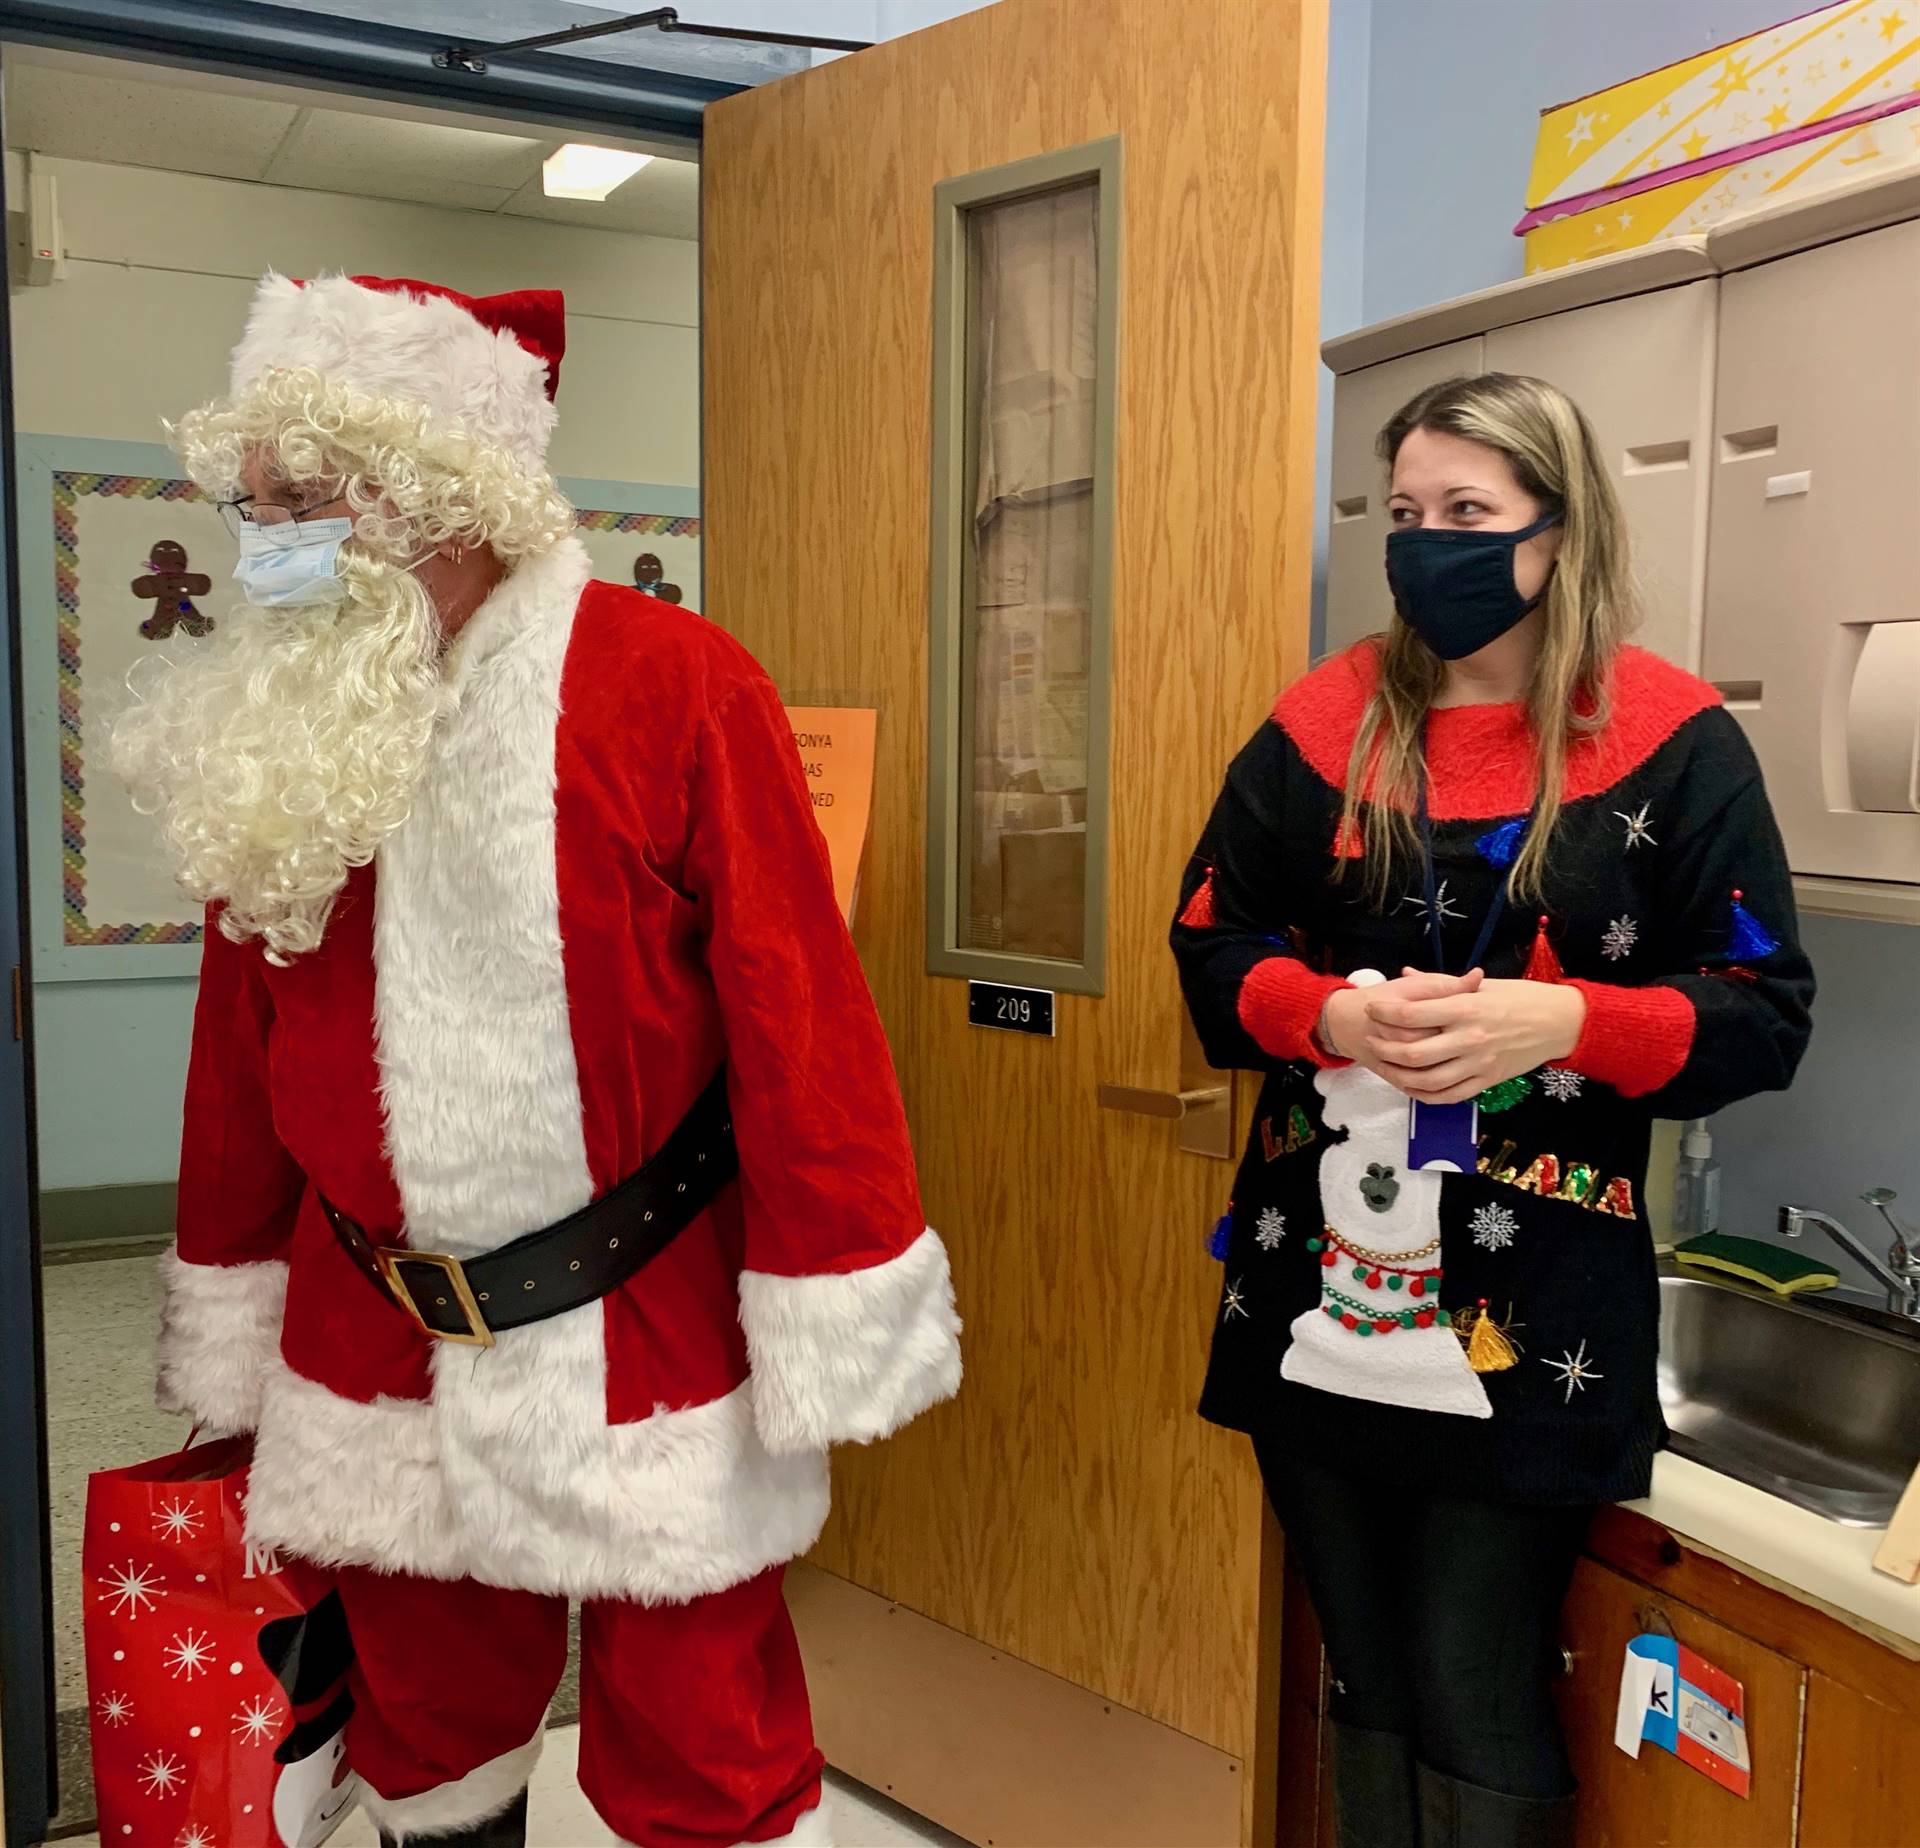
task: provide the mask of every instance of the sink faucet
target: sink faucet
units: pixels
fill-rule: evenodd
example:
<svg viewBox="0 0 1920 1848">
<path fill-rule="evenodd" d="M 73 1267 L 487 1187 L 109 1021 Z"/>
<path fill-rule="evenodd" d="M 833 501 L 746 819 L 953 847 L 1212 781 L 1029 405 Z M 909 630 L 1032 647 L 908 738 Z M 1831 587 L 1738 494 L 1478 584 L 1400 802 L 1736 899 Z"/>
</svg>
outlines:
<svg viewBox="0 0 1920 1848">
<path fill-rule="evenodd" d="M 1892 1189 L 1876 1188 L 1866 1191 L 1860 1198 L 1877 1209 L 1895 1234 L 1885 1260 L 1876 1256 L 1839 1221 L 1817 1210 L 1789 1204 L 1779 1208 L 1778 1225 L 1783 1237 L 1799 1239 L 1808 1223 L 1819 1227 L 1887 1287 L 1889 1312 L 1920 1323 L 1920 1252 L 1916 1252 L 1914 1239 L 1886 1208 L 1897 1197 Z"/>
</svg>

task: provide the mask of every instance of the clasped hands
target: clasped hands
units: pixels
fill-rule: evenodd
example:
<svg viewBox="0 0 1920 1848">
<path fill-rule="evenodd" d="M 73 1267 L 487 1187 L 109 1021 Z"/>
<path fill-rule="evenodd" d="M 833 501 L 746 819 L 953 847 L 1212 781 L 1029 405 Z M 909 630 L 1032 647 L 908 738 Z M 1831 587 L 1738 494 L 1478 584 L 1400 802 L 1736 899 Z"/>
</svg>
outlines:
<svg viewBox="0 0 1920 1848">
<path fill-rule="evenodd" d="M 1324 1008 L 1321 1037 L 1327 1051 L 1374 1071 L 1409 1096 L 1432 1105 L 1466 1101 L 1492 1085 L 1571 1055 L 1585 1021 L 1585 999 L 1576 987 L 1522 979 L 1487 979 L 1480 968 L 1457 977 L 1405 968 L 1398 978 L 1367 987 L 1351 987 L 1333 992 Z"/>
</svg>

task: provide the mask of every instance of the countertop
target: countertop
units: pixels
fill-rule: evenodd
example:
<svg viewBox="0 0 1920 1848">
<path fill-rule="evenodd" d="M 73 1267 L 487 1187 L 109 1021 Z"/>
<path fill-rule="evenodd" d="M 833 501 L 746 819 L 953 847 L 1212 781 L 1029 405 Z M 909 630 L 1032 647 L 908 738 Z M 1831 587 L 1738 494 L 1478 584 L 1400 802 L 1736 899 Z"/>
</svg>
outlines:
<svg viewBox="0 0 1920 1848">
<path fill-rule="evenodd" d="M 1871 1562 L 1885 1530 L 1845 1527 L 1670 1451 L 1655 1459 L 1651 1495 L 1625 1506 L 1659 1524 L 1677 1537 L 1844 1619 L 1879 1632 L 1920 1656 L 1920 1586 L 1909 1586 L 1873 1570 Z"/>
</svg>

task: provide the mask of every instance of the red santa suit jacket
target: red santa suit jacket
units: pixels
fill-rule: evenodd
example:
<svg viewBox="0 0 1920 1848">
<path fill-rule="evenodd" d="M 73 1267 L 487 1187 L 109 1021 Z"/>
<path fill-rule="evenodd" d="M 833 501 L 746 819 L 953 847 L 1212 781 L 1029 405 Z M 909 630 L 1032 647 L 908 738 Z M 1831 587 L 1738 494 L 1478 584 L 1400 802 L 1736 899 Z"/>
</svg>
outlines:
<svg viewBox="0 0 1920 1848">
<path fill-rule="evenodd" d="M 696 615 L 596 581 L 577 541 L 517 568 L 457 637 L 447 668 L 458 695 L 409 819 L 343 892 L 320 949 L 281 969 L 209 928 L 189 1074 L 179 1222 L 159 1351 L 161 1402 L 224 1430 L 256 1430 L 248 1535 L 313 1559 L 590 1597 L 680 1601 L 738 1583 L 809 1548 L 828 1510 L 827 1445 L 879 1438 L 959 1386 L 958 1328 L 945 1249 L 924 1223 L 890 1054 L 832 893 L 829 867 L 776 691 L 742 648 Z M 502 1335 L 490 1350 L 433 1343 L 342 1250 L 321 1212 L 322 1194 L 384 1241 L 471 1257 L 570 1214 L 629 1175 L 654 1152 L 724 1062 L 742 1176 L 656 1260 L 603 1301 Z"/>
</svg>

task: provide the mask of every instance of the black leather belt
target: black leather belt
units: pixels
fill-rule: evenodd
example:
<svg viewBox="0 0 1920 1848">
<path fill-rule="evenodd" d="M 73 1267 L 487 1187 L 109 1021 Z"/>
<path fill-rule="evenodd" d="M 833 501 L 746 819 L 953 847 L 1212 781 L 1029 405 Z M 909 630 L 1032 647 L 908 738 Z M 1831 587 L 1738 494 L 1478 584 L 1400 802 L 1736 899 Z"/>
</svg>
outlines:
<svg viewBox="0 0 1920 1848">
<path fill-rule="evenodd" d="M 560 1221 L 471 1259 L 401 1247 L 377 1246 L 363 1228 L 323 1199 L 322 1204 L 340 1242 L 372 1279 L 384 1285 L 425 1333 L 440 1341 L 487 1347 L 499 1332 L 536 1322 L 598 1300 L 627 1281 L 668 1246 L 738 1173 L 738 1158 L 723 1068 L 650 1161 L 599 1199 Z"/>
</svg>

